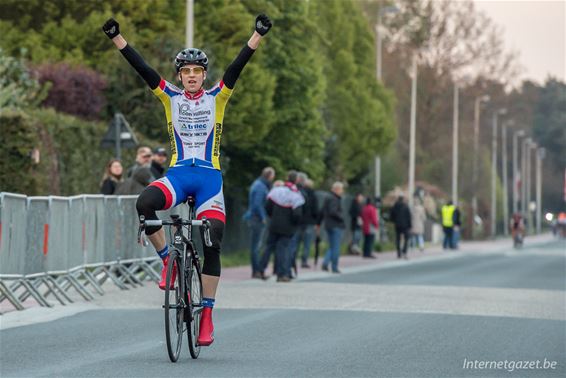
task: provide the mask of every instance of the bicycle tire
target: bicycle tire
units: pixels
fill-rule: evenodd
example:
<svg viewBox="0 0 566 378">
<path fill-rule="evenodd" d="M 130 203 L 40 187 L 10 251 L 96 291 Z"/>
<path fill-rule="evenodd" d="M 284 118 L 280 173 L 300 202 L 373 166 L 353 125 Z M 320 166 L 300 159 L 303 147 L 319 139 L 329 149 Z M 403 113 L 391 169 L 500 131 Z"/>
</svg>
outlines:
<svg viewBox="0 0 566 378">
<path fill-rule="evenodd" d="M 197 359 L 200 353 L 201 347 L 197 343 L 197 341 L 200 329 L 200 321 L 202 309 L 202 281 L 200 269 L 195 260 L 191 258 L 191 268 L 188 273 L 187 282 L 187 292 L 190 298 L 190 305 L 188 306 L 191 316 L 186 316 L 187 330 L 187 336 L 190 354 L 193 359 Z"/>
<path fill-rule="evenodd" d="M 183 331 L 183 314 L 184 310 L 183 291 L 184 287 L 183 282 L 184 276 L 181 268 L 181 260 L 176 250 L 169 255 L 169 263 L 167 269 L 164 310 L 165 314 L 165 329 L 167 349 L 171 362 L 177 362 L 181 351 Z M 177 268 L 177 277 L 171 290 L 171 280 L 174 268 Z M 171 296 L 175 297 L 173 307 L 171 307 Z"/>
</svg>

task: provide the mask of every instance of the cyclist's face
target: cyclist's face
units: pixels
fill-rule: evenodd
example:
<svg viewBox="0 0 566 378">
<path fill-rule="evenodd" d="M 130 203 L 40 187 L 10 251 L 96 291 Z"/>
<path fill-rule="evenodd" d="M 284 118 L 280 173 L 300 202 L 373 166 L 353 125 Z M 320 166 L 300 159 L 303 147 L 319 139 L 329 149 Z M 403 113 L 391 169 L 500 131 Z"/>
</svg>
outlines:
<svg viewBox="0 0 566 378">
<path fill-rule="evenodd" d="M 179 74 L 182 82 L 183 86 L 187 92 L 191 93 L 195 93 L 199 91 L 203 85 L 204 81 L 206 78 L 206 72 L 203 67 L 196 65 L 187 65 L 182 67 Z"/>
</svg>

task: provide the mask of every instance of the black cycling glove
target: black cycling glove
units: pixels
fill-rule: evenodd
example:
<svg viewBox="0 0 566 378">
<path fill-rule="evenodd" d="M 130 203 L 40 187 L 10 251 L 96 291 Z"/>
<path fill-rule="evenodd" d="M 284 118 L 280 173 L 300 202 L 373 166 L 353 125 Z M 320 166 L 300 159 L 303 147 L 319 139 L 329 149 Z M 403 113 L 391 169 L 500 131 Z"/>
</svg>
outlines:
<svg viewBox="0 0 566 378">
<path fill-rule="evenodd" d="M 102 27 L 102 29 L 107 36 L 111 39 L 115 37 L 120 34 L 119 27 L 119 23 L 115 20 L 113 18 L 109 18 Z"/>
<path fill-rule="evenodd" d="M 264 36 L 271 29 L 272 25 L 272 23 L 268 16 L 264 14 L 261 14 L 257 16 L 255 24 L 255 30 L 262 36 Z"/>
</svg>

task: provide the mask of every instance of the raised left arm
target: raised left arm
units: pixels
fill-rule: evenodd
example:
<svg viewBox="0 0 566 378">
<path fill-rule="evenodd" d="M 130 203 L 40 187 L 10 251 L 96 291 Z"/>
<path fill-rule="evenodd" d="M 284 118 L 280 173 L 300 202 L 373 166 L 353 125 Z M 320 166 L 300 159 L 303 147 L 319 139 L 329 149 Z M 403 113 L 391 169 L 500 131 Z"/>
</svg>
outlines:
<svg viewBox="0 0 566 378">
<path fill-rule="evenodd" d="M 257 15 L 255 26 L 255 30 L 246 45 L 242 49 L 234 61 L 229 66 L 223 76 L 223 81 L 227 88 L 233 89 L 238 78 L 241 72 L 255 51 L 257 49 L 262 38 L 271 28 L 272 24 L 269 18 L 263 14 Z"/>
</svg>

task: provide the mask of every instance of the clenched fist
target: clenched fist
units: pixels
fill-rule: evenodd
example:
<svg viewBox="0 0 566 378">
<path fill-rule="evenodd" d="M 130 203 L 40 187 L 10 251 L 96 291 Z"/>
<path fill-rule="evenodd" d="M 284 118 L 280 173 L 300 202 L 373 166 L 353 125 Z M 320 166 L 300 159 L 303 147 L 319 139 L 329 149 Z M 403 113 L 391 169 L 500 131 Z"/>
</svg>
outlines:
<svg viewBox="0 0 566 378">
<path fill-rule="evenodd" d="M 102 29 L 107 36 L 111 39 L 115 37 L 120 34 L 119 25 L 117 21 L 112 18 L 109 18 L 102 27 Z"/>
<path fill-rule="evenodd" d="M 255 30 L 262 36 L 264 36 L 271 29 L 272 25 L 272 23 L 268 16 L 264 14 L 261 14 L 257 16 L 255 24 Z"/>
</svg>

